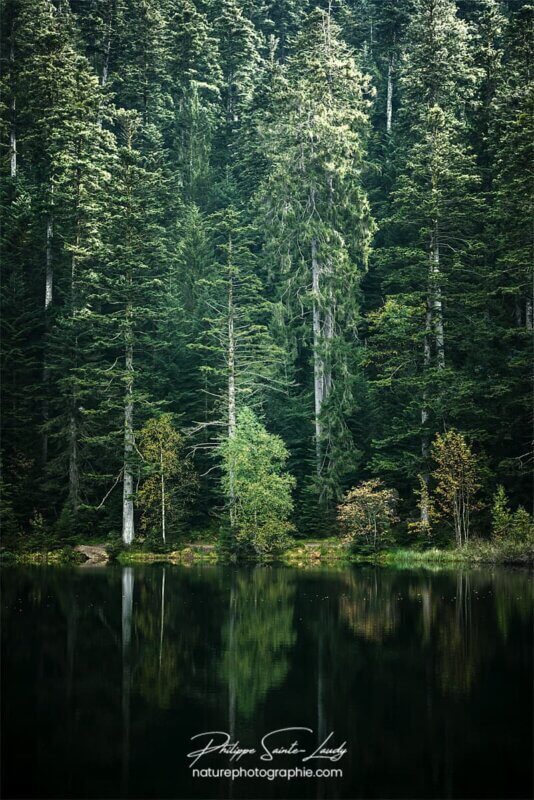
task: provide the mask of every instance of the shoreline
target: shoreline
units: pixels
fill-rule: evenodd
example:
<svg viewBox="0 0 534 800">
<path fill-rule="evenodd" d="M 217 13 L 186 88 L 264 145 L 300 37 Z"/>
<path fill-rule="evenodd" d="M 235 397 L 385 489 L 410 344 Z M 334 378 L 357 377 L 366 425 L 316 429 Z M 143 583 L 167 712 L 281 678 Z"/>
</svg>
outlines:
<svg viewBox="0 0 534 800">
<path fill-rule="evenodd" d="M 348 567 L 354 565 L 388 566 L 397 568 L 483 566 L 534 567 L 534 549 L 510 543 L 503 545 L 477 540 L 461 549 L 430 548 L 425 551 L 398 547 L 372 554 L 353 554 L 340 542 L 329 540 L 318 540 L 299 543 L 278 556 L 260 562 L 248 559 L 238 561 L 222 556 L 215 545 L 207 544 L 199 545 L 190 543 L 171 551 L 162 553 L 133 549 L 129 551 L 108 552 L 106 545 L 97 544 L 70 546 L 53 550 L 31 550 L 23 552 L 5 552 L 0 555 L 0 565 L 53 565 L 104 566 L 116 564 L 124 566 L 162 563 L 182 566 L 253 564 L 259 563 L 305 569 L 316 567 Z M 87 557 L 86 550 L 97 551 L 96 557 Z"/>
</svg>

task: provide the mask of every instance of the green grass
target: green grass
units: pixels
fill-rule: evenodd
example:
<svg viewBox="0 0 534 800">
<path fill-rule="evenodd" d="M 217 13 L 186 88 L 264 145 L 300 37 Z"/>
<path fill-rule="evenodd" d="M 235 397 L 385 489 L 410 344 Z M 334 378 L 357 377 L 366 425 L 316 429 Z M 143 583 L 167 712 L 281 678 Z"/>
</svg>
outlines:
<svg viewBox="0 0 534 800">
<path fill-rule="evenodd" d="M 349 548 L 335 536 L 327 539 L 295 541 L 289 549 L 276 559 L 278 563 L 297 568 L 340 566 L 360 563 L 400 567 L 433 566 L 463 564 L 500 564 L 534 566 L 534 543 L 528 542 L 474 540 L 462 548 L 432 548 L 424 550 L 405 548 L 393 548 L 374 554 L 362 554 L 351 552 Z M 179 564 L 213 564 L 225 561 L 216 546 L 213 535 L 195 537 L 197 541 L 192 541 L 165 552 L 151 552 L 146 545 L 129 549 L 110 547 L 110 557 L 121 564 L 148 564 L 161 562 Z M 59 564 L 80 563 L 81 559 L 70 545 L 62 548 L 2 552 L 1 563 L 36 564 Z"/>
</svg>

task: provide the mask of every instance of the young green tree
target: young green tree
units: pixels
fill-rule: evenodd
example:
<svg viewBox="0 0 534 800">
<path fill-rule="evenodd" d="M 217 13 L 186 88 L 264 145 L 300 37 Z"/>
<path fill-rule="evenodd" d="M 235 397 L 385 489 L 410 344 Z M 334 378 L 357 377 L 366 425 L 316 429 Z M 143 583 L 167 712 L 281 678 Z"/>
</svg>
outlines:
<svg viewBox="0 0 534 800">
<path fill-rule="evenodd" d="M 295 480 L 283 470 L 289 454 L 281 439 L 267 431 L 251 409 L 244 407 L 238 412 L 234 434 L 222 441 L 219 450 L 222 460 L 222 485 L 228 504 L 233 549 L 250 550 L 257 558 L 278 552 L 286 545 L 287 537 L 293 527 L 289 520 L 294 506 L 291 494 Z"/>
<path fill-rule="evenodd" d="M 196 482 L 191 463 L 186 457 L 183 436 L 173 425 L 172 416 L 166 413 L 157 418 L 152 418 L 145 423 L 138 436 L 138 447 L 143 463 L 144 477 L 140 488 L 137 493 L 137 502 L 142 511 L 142 526 L 145 531 L 160 528 L 163 544 L 167 543 L 167 521 L 171 520 L 178 523 L 183 519 L 186 507 L 192 496 Z"/>
<path fill-rule="evenodd" d="M 524 544 L 534 544 L 534 523 L 531 516 L 521 505 L 512 513 L 504 487 L 499 485 L 494 495 L 491 514 L 492 522 L 491 534 L 494 539 L 501 544 L 508 542 L 512 542 Z"/>
<path fill-rule="evenodd" d="M 397 500 L 397 493 L 393 490 L 384 487 L 383 483 L 377 479 L 371 479 L 360 484 L 347 492 L 342 503 L 338 505 L 338 521 L 344 533 L 345 539 L 355 547 L 364 547 L 376 552 L 388 541 L 388 535 L 391 527 L 397 520 L 395 512 Z"/>
<path fill-rule="evenodd" d="M 458 547 L 465 545 L 469 539 L 472 512 L 477 508 L 475 496 L 480 487 L 478 480 L 478 467 L 477 460 L 464 436 L 453 429 L 442 435 L 438 434 L 432 445 L 432 457 L 436 465 L 432 475 L 436 483 L 435 493 L 437 498 L 437 503 L 446 516 L 452 519 L 456 543 Z"/>
</svg>

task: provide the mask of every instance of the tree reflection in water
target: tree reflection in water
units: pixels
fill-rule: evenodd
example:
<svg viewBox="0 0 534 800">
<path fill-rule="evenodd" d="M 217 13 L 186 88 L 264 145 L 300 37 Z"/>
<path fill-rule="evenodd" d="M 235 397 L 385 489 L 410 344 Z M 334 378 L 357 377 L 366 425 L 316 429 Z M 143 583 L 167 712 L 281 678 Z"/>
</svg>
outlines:
<svg viewBox="0 0 534 800">
<path fill-rule="evenodd" d="M 4 573 L 2 603 L 4 778 L 6 796 L 91 797 L 129 795 L 160 797 L 198 796 L 185 756 L 195 732 L 230 729 L 245 746 L 255 745 L 264 733 L 289 724 L 312 727 L 314 743 L 333 730 L 350 748 L 339 796 L 452 796 L 474 796 L 491 788 L 495 796 L 504 796 L 513 782 L 517 797 L 525 790 L 531 728 L 532 620 L 534 589 L 528 572 L 505 570 L 400 570 L 372 568 L 306 571 L 281 568 L 157 567 L 88 569 L 11 569 Z M 305 790 L 306 796 L 332 796 L 333 783 L 316 781 Z M 234 797 L 248 797 L 249 785 L 233 785 Z M 212 797 L 229 795 L 226 785 L 209 787 Z M 301 797 L 298 784 L 288 787 L 288 796 Z M 498 764 L 512 764 L 505 776 Z"/>
<path fill-rule="evenodd" d="M 283 682 L 288 670 L 288 650 L 294 643 L 293 611 L 294 581 L 290 570 L 257 567 L 250 570 L 233 571 L 231 581 L 228 618 L 223 630 L 223 650 L 221 668 L 221 675 L 228 685 L 229 731 L 234 731 L 236 709 L 247 718 L 252 717 L 258 705 L 270 690 Z"/>
</svg>

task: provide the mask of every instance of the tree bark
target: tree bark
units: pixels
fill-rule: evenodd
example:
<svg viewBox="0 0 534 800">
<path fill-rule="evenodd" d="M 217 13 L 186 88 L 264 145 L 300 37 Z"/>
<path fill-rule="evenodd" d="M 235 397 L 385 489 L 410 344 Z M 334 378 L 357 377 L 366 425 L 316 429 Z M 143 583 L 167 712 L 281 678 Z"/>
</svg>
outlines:
<svg viewBox="0 0 534 800">
<path fill-rule="evenodd" d="M 392 77 L 393 69 L 393 56 L 390 56 L 388 67 L 387 87 L 386 110 L 386 132 L 390 135 L 392 128 L 393 106 L 393 81 Z"/>
<path fill-rule="evenodd" d="M 10 64 L 10 78 L 11 88 L 10 111 L 9 117 L 10 121 L 10 176 L 12 179 L 16 178 L 17 172 L 17 147 L 16 124 L 16 105 L 15 82 L 14 74 L 15 62 L 14 33 L 14 25 L 12 22 L 11 31 L 10 54 L 9 58 Z"/>
<path fill-rule="evenodd" d="M 48 434 L 46 430 L 46 426 L 49 416 L 48 386 L 49 382 L 49 371 L 47 351 L 47 342 L 50 324 L 49 323 L 49 312 L 53 299 L 53 255 L 52 251 L 53 239 L 53 219 L 51 211 L 47 217 L 46 232 L 45 271 L 45 286 L 44 301 L 45 323 L 45 338 L 44 343 L 42 376 L 43 382 L 43 395 L 42 414 L 44 430 L 43 430 L 41 446 L 42 450 L 42 462 L 45 467 L 48 460 Z"/>
<path fill-rule="evenodd" d="M 228 434 L 230 438 L 235 434 L 236 426 L 236 397 L 235 374 L 235 315 L 233 291 L 233 279 L 231 276 L 229 280 L 228 297 Z"/>
<path fill-rule="evenodd" d="M 162 536 L 164 544 L 166 543 L 166 518 L 165 495 L 165 481 L 163 471 L 163 455 L 161 447 L 160 450 L 160 464 L 161 486 L 161 508 Z"/>
<path fill-rule="evenodd" d="M 434 335 L 436 354 L 436 358 L 438 369 L 443 369 L 445 365 L 445 349 L 443 319 L 442 298 L 440 278 L 440 252 L 439 248 L 438 227 L 436 223 L 431 245 L 429 291 L 431 302 L 432 320 Z"/>
<path fill-rule="evenodd" d="M 44 306 L 46 312 L 52 303 L 53 297 L 53 258 L 52 254 L 53 234 L 53 217 L 51 212 L 50 212 L 47 219 L 46 234 L 46 242 L 45 285 L 45 297 Z"/>
<path fill-rule="evenodd" d="M 321 343 L 321 317 L 319 300 L 320 282 L 320 265 L 317 253 L 317 241 L 314 236 L 311 243 L 312 255 L 312 280 L 313 302 L 313 337 L 314 359 L 314 393 L 315 415 L 315 438 L 316 460 L 316 472 L 319 477 L 322 469 L 322 430 L 321 413 L 324 396 L 324 364 L 322 355 L 320 351 Z"/>
<path fill-rule="evenodd" d="M 229 439 L 233 438 L 236 430 L 236 395 L 235 372 L 235 318 L 233 278 L 230 274 L 228 288 L 228 435 Z M 234 472 L 232 463 L 229 464 L 229 485 L 230 519 L 232 527 L 235 521 L 235 511 L 234 506 L 235 500 L 234 477 Z M 232 248 L 231 239 L 229 245 L 229 258 L 231 258 Z"/>
<path fill-rule="evenodd" d="M 75 514 L 77 513 L 80 501 L 79 469 L 78 468 L 78 444 L 77 427 L 75 403 L 73 398 L 69 422 L 69 502 L 71 510 Z"/>
<path fill-rule="evenodd" d="M 527 330 L 532 331 L 534 326 L 533 303 L 532 298 L 527 298 L 525 306 L 525 326 Z"/>
<path fill-rule="evenodd" d="M 71 509 L 76 516 L 80 501 L 80 487 L 78 457 L 78 402 L 76 386 L 76 378 L 74 376 L 71 393 L 71 408 L 69 424 L 69 501 Z M 74 330 L 74 367 L 76 371 L 78 364 L 78 352 L 77 315 L 78 306 L 77 289 L 77 269 L 76 256 L 80 243 L 78 208 L 80 193 L 80 177 L 78 169 L 77 182 L 77 198 L 75 248 L 71 260 L 71 314 Z"/>
<path fill-rule="evenodd" d="M 423 429 L 421 443 L 421 452 L 423 463 L 423 470 L 421 474 L 422 479 L 428 490 L 429 478 L 428 466 L 430 449 L 428 433 L 425 428 L 428 418 L 427 396 L 426 391 L 423 393 L 421 413 L 421 424 Z M 431 361 L 430 337 L 431 333 L 432 318 L 430 298 L 427 298 L 425 322 L 425 335 L 423 341 L 423 363 L 425 372 L 429 368 Z M 423 525 L 428 526 L 429 518 L 428 493 L 421 497 L 420 516 L 420 520 Z"/>
<path fill-rule="evenodd" d="M 134 537 L 133 474 L 131 461 L 134 448 L 133 415 L 133 345 L 130 323 L 127 334 L 125 351 L 126 387 L 124 411 L 124 459 L 123 482 L 123 514 L 122 537 L 124 543 L 128 545 L 132 543 Z M 131 316 L 131 307 L 127 311 L 127 316 Z"/>
</svg>

